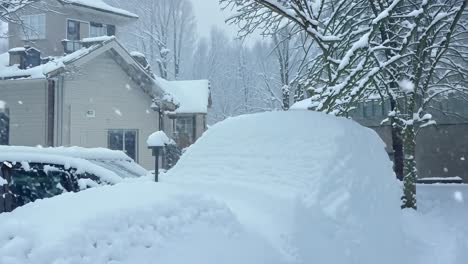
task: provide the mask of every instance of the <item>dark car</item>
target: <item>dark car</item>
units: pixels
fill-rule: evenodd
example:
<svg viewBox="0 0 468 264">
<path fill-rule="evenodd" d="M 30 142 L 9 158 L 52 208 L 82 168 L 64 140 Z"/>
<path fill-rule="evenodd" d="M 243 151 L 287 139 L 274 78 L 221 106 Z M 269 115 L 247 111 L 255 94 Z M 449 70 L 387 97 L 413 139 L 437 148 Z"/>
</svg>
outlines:
<svg viewBox="0 0 468 264">
<path fill-rule="evenodd" d="M 16 208 L 37 200 L 48 198 L 68 192 L 77 192 L 85 189 L 102 185 L 119 183 L 124 178 L 145 176 L 148 172 L 123 153 L 101 149 L 63 148 L 51 148 L 7 147 L 0 147 L 0 213 L 12 211 Z"/>
</svg>

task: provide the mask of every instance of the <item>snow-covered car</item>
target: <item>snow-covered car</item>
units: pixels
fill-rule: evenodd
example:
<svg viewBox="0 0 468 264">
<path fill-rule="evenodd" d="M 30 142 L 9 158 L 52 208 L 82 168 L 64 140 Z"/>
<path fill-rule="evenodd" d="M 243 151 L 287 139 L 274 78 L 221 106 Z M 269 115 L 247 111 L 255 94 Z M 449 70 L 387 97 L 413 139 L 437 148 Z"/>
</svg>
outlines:
<svg viewBox="0 0 468 264">
<path fill-rule="evenodd" d="M 149 173 L 122 152 L 105 149 L 88 149 L 75 147 L 67 148 L 50 148 L 28 147 L 0 146 L 0 212 L 9 212 L 16 208 L 39 199 L 49 198 L 67 192 L 75 192 L 100 185 L 115 184 L 126 178 L 132 178 L 145 176 Z"/>
</svg>

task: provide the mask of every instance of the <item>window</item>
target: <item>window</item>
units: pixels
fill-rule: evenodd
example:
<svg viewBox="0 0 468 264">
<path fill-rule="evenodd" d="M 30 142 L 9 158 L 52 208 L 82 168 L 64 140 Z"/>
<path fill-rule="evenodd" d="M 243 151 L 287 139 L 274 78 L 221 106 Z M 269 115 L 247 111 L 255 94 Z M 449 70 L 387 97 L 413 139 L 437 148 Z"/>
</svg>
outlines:
<svg viewBox="0 0 468 264">
<path fill-rule="evenodd" d="M 79 21 L 69 20 L 67 22 L 67 39 L 71 41 L 76 41 L 80 40 L 80 23 Z"/>
<path fill-rule="evenodd" d="M 124 152 L 131 158 L 137 162 L 137 147 L 138 143 L 137 134 L 138 134 L 137 130 L 127 130 L 119 129 L 117 130 L 110 130 L 108 133 L 108 148 L 114 150 L 119 150 Z"/>
<path fill-rule="evenodd" d="M 46 18 L 45 14 L 36 14 L 38 15 L 33 15 L 21 16 L 21 19 L 24 25 L 23 34 L 23 40 L 30 40 L 45 39 L 46 37 Z"/>
<path fill-rule="evenodd" d="M 107 36 L 115 36 L 116 34 L 116 27 L 113 25 L 107 25 Z"/>
<path fill-rule="evenodd" d="M 9 121 L 8 108 L 4 107 L 2 109 L 1 105 L 2 103 L 0 100 L 0 145 L 8 145 L 9 143 Z"/>
<path fill-rule="evenodd" d="M 102 24 L 98 23 L 91 22 L 90 25 L 90 37 L 92 38 L 96 37 L 105 36 L 107 35 L 107 26 Z"/>
<path fill-rule="evenodd" d="M 176 133 L 180 134 L 184 134 L 191 135 L 193 131 L 193 118 L 191 117 L 180 117 L 176 119 Z"/>
</svg>

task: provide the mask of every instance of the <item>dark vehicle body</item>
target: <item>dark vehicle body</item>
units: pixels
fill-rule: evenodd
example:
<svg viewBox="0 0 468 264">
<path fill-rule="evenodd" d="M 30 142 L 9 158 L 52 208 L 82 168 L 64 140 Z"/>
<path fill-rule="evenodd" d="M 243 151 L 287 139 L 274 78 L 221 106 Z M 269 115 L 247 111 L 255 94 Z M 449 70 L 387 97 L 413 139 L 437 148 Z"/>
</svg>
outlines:
<svg viewBox="0 0 468 264">
<path fill-rule="evenodd" d="M 68 192 L 78 192 L 88 188 L 117 183 L 126 178 L 133 178 L 145 176 L 148 172 L 123 153 L 104 149 L 62 148 L 46 148 L 12 147 L 0 146 L 0 213 L 10 212 L 17 208 L 40 199 L 50 198 Z"/>
</svg>

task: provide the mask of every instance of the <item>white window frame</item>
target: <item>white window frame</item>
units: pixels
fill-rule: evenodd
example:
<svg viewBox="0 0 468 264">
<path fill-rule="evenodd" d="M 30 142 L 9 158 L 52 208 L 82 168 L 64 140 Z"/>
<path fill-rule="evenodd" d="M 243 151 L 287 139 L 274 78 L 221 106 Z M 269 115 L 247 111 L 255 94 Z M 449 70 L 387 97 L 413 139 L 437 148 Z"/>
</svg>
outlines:
<svg viewBox="0 0 468 264">
<path fill-rule="evenodd" d="M 104 36 L 107 36 L 107 25 L 105 24 L 100 24 L 102 25 L 101 27 L 97 27 L 93 26 L 93 22 L 91 22 L 89 26 L 89 37 L 92 38 Z M 96 32 L 93 32 L 93 29 L 96 29 Z M 95 23 L 98 24 L 100 23 Z M 99 32 L 100 31 L 102 32 Z"/>
<path fill-rule="evenodd" d="M 25 40 L 37 40 L 46 39 L 47 28 L 46 25 L 46 14 L 42 13 L 44 14 L 39 14 L 25 15 L 20 17 L 21 20 L 23 24 L 22 33 L 22 39 Z M 33 23 L 37 23 L 38 24 L 33 24 Z"/>
<path fill-rule="evenodd" d="M 139 130 L 137 129 L 109 129 L 107 132 L 108 144 L 108 148 L 111 149 L 110 142 L 110 137 L 111 133 L 122 133 L 122 140 L 123 140 L 122 144 L 122 148 L 120 151 L 127 153 L 126 137 L 126 133 L 129 132 L 134 132 L 135 134 L 135 156 L 134 161 L 137 162 L 138 162 L 139 155 Z"/>
<path fill-rule="evenodd" d="M 176 134 L 185 134 L 190 135 L 193 133 L 194 125 L 193 117 L 192 116 L 188 116 L 186 117 L 178 117 L 176 120 L 175 129 Z M 181 126 L 183 129 L 183 131 L 178 130 Z"/>
</svg>

